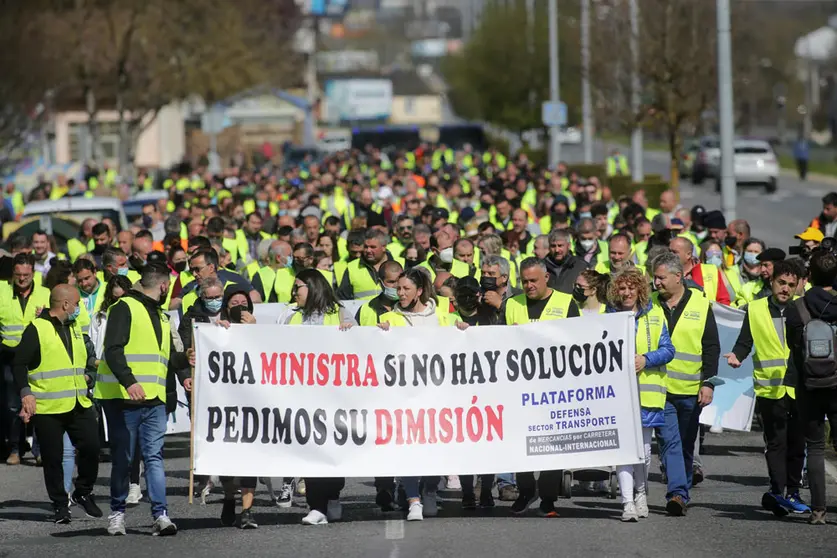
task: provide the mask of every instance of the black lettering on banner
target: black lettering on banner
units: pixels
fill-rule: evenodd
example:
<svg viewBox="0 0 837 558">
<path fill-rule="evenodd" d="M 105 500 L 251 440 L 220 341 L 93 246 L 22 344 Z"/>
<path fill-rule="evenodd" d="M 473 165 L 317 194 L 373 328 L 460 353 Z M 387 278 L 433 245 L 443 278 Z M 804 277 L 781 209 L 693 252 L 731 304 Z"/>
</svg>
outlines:
<svg viewBox="0 0 837 558">
<path fill-rule="evenodd" d="M 538 378 L 542 380 L 550 380 L 550 372 L 547 368 L 545 362 L 545 356 L 544 358 L 545 348 L 543 347 L 538 347 L 537 350 L 538 357 L 538 361 L 540 372 Z"/>
<path fill-rule="evenodd" d="M 299 409 L 296 414 L 294 421 L 294 426 L 295 438 L 300 445 L 305 445 L 311 437 L 311 422 L 308 413 L 305 409 Z"/>
<path fill-rule="evenodd" d="M 352 440 L 354 444 L 359 446 L 365 443 L 367 436 L 367 419 L 368 411 L 364 409 L 359 412 L 355 409 L 350 410 L 352 430 Z M 360 420 L 358 420 L 358 415 L 360 415 Z M 361 422 L 362 424 L 362 434 L 361 431 Z"/>
<path fill-rule="evenodd" d="M 617 342 L 609 340 L 608 345 L 610 352 L 610 372 L 614 372 L 614 370 L 621 369 L 623 358 L 624 340 L 620 338 Z M 607 331 L 604 331 L 602 339 L 604 340 L 607 336 Z"/>
<path fill-rule="evenodd" d="M 327 436 L 326 417 L 326 413 L 324 409 L 316 409 L 313 414 L 313 437 L 315 445 L 322 445 L 325 443 Z"/>
<path fill-rule="evenodd" d="M 242 367 L 241 376 L 238 383 L 245 383 L 245 378 L 247 379 L 247 383 L 252 385 L 256 383 L 249 354 L 245 352 L 244 355 L 244 361 Z"/>
<path fill-rule="evenodd" d="M 215 432 L 220 426 L 222 422 L 222 414 L 220 408 L 221 407 L 213 406 L 208 408 L 208 426 L 206 438 L 207 442 L 212 443 L 215 439 Z"/>
<path fill-rule="evenodd" d="M 585 361 L 585 375 L 591 375 L 592 371 L 590 365 L 590 354 L 591 346 L 589 343 L 585 343 L 583 346 Z"/>
<path fill-rule="evenodd" d="M 572 374 L 577 377 L 581 375 L 583 371 L 580 364 L 576 361 L 582 357 L 582 348 L 577 345 L 572 345 L 569 350 L 569 366 Z"/>
<path fill-rule="evenodd" d="M 237 443 L 239 438 L 239 434 L 236 429 L 236 421 L 239 411 L 238 407 L 234 406 L 224 407 L 225 433 L 223 441 L 227 443 Z"/>
<path fill-rule="evenodd" d="M 454 385 L 465 384 L 465 371 L 466 365 L 465 363 L 466 357 L 465 353 L 454 353 L 451 355 L 452 367 L 451 384 Z"/>
<path fill-rule="evenodd" d="M 519 375 L 518 354 L 516 350 L 513 349 L 508 351 L 506 356 L 507 374 L 509 381 L 513 382 L 517 380 Z"/>
<path fill-rule="evenodd" d="M 280 442 L 286 445 L 290 445 L 292 428 L 291 422 L 291 409 L 285 409 L 283 416 L 279 408 L 273 408 L 273 420 L 274 424 L 272 444 L 276 444 Z"/>
<path fill-rule="evenodd" d="M 252 407 L 241 407 L 242 417 L 241 442 L 249 444 L 255 442 L 259 432 L 259 415 L 257 410 Z"/>
<path fill-rule="evenodd" d="M 566 351 L 566 347 L 562 345 L 559 347 L 553 346 L 549 348 L 552 356 L 552 368 L 553 374 L 556 378 L 561 379 L 565 376 L 567 366 Z M 558 356 L 559 349 L 561 354 L 560 359 Z"/>
<path fill-rule="evenodd" d="M 221 373 L 220 366 L 219 367 L 220 353 L 217 351 L 210 351 L 208 360 L 209 370 L 209 379 L 211 383 L 217 383 Z"/>
<path fill-rule="evenodd" d="M 477 383 L 482 384 L 486 382 L 485 376 L 482 369 L 482 364 L 480 359 L 478 353 L 474 352 L 473 355 L 473 359 L 470 377 L 469 380 L 469 384 Z"/>
<path fill-rule="evenodd" d="M 526 380 L 531 380 L 535 377 L 537 370 L 536 371 L 535 357 L 533 351 L 528 348 L 523 350 L 521 357 L 521 365 L 523 378 Z"/>
<path fill-rule="evenodd" d="M 418 355 L 413 353 L 412 357 L 413 369 L 413 386 L 416 387 L 420 385 L 427 386 L 428 355 L 426 354 Z"/>
<path fill-rule="evenodd" d="M 262 421 L 262 432 L 261 443 L 266 444 L 270 443 L 270 431 L 269 424 L 271 413 L 271 409 L 266 407 L 261 409 Z"/>
<path fill-rule="evenodd" d="M 599 342 L 595 344 L 593 351 L 593 366 L 595 370 L 598 374 L 604 373 L 607 363 L 607 353 L 606 348 L 604 343 Z"/>
<path fill-rule="evenodd" d="M 223 361 L 223 372 L 222 383 L 231 383 L 233 384 L 237 383 L 235 369 L 235 354 L 229 350 L 222 353 Z"/>
<path fill-rule="evenodd" d="M 395 366 L 396 356 L 388 354 L 384 359 L 384 384 L 388 387 L 393 387 L 397 380 L 397 372 Z"/>
<path fill-rule="evenodd" d="M 430 371 L 431 381 L 437 386 L 441 385 L 444 381 L 445 375 L 445 365 L 442 356 L 438 354 L 433 354 L 430 359 Z"/>
<path fill-rule="evenodd" d="M 496 366 L 500 355 L 500 351 L 498 350 L 496 351 L 487 351 L 484 353 L 489 362 L 490 371 L 489 376 L 489 383 L 497 383 L 497 373 Z"/>
<path fill-rule="evenodd" d="M 338 409 L 335 413 L 334 420 L 334 433 L 333 435 L 334 441 L 338 446 L 342 446 L 347 442 L 349 434 L 348 431 L 348 426 L 346 422 L 347 415 L 346 411 L 342 409 Z"/>
</svg>

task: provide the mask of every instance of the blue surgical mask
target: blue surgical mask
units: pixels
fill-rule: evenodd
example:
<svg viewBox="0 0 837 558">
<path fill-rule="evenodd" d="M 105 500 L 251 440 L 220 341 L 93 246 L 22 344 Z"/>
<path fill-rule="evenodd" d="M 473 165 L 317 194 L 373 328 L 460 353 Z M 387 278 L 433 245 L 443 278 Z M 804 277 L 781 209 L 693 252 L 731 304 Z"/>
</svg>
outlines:
<svg viewBox="0 0 837 558">
<path fill-rule="evenodd" d="M 706 263 L 712 265 L 721 266 L 723 262 L 722 254 L 719 252 L 715 252 L 709 253 L 709 251 L 706 255 Z"/>
<path fill-rule="evenodd" d="M 745 264 L 752 267 L 761 264 L 758 260 L 758 254 L 750 252 L 744 252 L 743 257 Z"/>
<path fill-rule="evenodd" d="M 257 207 L 261 209 L 264 209 L 268 207 L 268 202 L 265 200 L 258 200 L 256 203 Z"/>
<path fill-rule="evenodd" d="M 583 212 L 579 213 L 579 218 L 581 219 L 588 218 L 592 218 L 592 214 L 589 212 Z"/>
<path fill-rule="evenodd" d="M 287 256 L 285 267 L 289 269 L 293 267 L 293 265 L 294 259 L 292 255 L 288 255 L 290 256 Z"/>
<path fill-rule="evenodd" d="M 79 317 L 80 313 L 80 306 L 77 305 L 74 310 L 68 317 L 68 322 L 70 322 L 74 321 Z"/>
<path fill-rule="evenodd" d="M 397 289 L 394 287 L 386 287 L 386 285 L 383 289 L 383 293 L 384 297 L 392 301 L 396 301 L 400 298 L 397 293 Z"/>
<path fill-rule="evenodd" d="M 208 311 L 214 314 L 220 312 L 222 305 L 223 300 L 219 299 L 209 299 L 204 301 L 204 305 Z"/>
<path fill-rule="evenodd" d="M 129 268 L 125 267 L 126 268 L 119 268 L 117 272 L 118 275 L 123 276 L 127 276 L 129 271 Z"/>
</svg>

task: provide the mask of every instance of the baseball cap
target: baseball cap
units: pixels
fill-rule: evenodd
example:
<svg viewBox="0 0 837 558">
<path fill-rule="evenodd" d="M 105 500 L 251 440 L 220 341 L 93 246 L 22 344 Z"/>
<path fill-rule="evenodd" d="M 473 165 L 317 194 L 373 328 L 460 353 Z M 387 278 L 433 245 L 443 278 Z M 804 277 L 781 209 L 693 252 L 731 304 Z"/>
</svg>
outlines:
<svg viewBox="0 0 837 558">
<path fill-rule="evenodd" d="M 669 228 L 675 230 L 679 229 L 683 229 L 685 226 L 682 220 L 678 218 L 672 218 L 670 222 Z"/>
<path fill-rule="evenodd" d="M 479 282 L 473 277 L 467 276 L 457 280 L 455 289 L 454 291 L 455 295 L 459 296 L 463 294 L 470 294 L 479 293 L 481 289 Z"/>
<path fill-rule="evenodd" d="M 812 227 L 808 227 L 804 232 L 795 236 L 795 238 L 804 241 L 808 241 L 821 242 L 824 238 L 824 234 L 818 228 Z"/>
</svg>

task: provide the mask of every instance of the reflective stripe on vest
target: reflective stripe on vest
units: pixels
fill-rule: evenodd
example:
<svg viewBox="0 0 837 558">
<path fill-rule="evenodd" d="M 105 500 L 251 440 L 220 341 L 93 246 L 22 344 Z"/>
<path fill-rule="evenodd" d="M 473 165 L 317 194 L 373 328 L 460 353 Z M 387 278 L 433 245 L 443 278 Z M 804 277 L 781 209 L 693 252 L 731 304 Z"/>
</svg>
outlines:
<svg viewBox="0 0 837 558">
<path fill-rule="evenodd" d="M 674 359 L 666 365 L 667 383 L 668 392 L 677 395 L 695 395 L 699 392 L 702 364 L 702 338 L 710 306 L 710 302 L 707 298 L 692 291 L 688 301 L 679 319 L 670 334 L 675 350 Z M 662 304 L 655 292 L 654 303 L 658 305 Z"/>
<path fill-rule="evenodd" d="M 118 300 L 115 304 L 126 304 L 130 311 L 131 321 L 128 341 L 124 347 L 124 356 L 134 377 L 144 390 L 147 400 L 159 399 L 164 404 L 166 400 L 166 387 L 171 346 L 170 324 L 166 315 L 158 309 L 162 334 L 162 343 L 158 344 L 153 325 L 147 308 L 141 302 L 127 295 Z M 94 396 L 98 399 L 129 399 L 128 393 L 113 374 L 106 360 L 102 359 L 99 364 Z"/>
<path fill-rule="evenodd" d="M 373 298 L 382 292 L 382 288 L 376 278 L 373 277 L 369 269 L 365 266 L 361 267 L 361 260 L 357 259 L 349 263 L 347 270 L 352 288 L 354 300 L 368 300 Z"/>
<path fill-rule="evenodd" d="M 650 311 L 638 319 L 636 335 L 636 355 L 643 355 L 655 351 L 659 348 L 659 340 L 662 334 L 665 316 L 662 310 L 659 306 L 652 305 Z M 666 384 L 666 373 L 660 368 L 646 368 L 637 375 L 639 386 L 640 403 L 642 407 L 654 409 L 663 409 L 665 406 L 667 389 Z"/>
<path fill-rule="evenodd" d="M 25 309 L 21 309 L 19 300 L 14 295 L 14 288 L 11 287 L 3 292 L 4 300 L 0 301 L 0 336 L 2 336 L 2 344 L 11 347 L 16 347 L 20 343 L 24 330 L 35 318 L 36 311 L 39 307 L 44 308 L 49 308 L 49 302 L 50 290 L 34 283 L 31 292 L 26 302 Z"/>
<path fill-rule="evenodd" d="M 549 300 L 539 319 L 532 319 L 529 317 L 526 296 L 525 294 L 518 295 L 508 299 L 506 309 L 506 323 L 509 325 L 515 325 L 535 322 L 540 321 L 546 321 L 566 318 L 573 298 L 570 295 L 553 290 Z"/>
<path fill-rule="evenodd" d="M 84 375 L 87 358 L 87 352 L 80 329 L 74 325 L 69 328 L 71 340 L 72 358 L 50 320 L 38 318 L 34 320 L 31 325 L 36 330 L 41 356 L 41 360 L 37 368 L 30 370 L 28 376 L 29 386 L 36 399 L 36 414 L 60 414 L 72 411 L 77 403 L 83 407 L 88 408 L 93 404 L 87 395 L 88 388 Z"/>
<path fill-rule="evenodd" d="M 749 303 L 747 313 L 749 326 L 752 334 L 754 348 L 753 361 L 754 368 L 753 375 L 755 396 L 771 399 L 781 399 L 787 393 L 794 397 L 793 389 L 784 386 L 784 381 L 789 353 L 789 349 L 786 342 L 784 320 L 780 318 L 771 318 L 769 304 L 769 298 L 762 298 Z"/>
</svg>

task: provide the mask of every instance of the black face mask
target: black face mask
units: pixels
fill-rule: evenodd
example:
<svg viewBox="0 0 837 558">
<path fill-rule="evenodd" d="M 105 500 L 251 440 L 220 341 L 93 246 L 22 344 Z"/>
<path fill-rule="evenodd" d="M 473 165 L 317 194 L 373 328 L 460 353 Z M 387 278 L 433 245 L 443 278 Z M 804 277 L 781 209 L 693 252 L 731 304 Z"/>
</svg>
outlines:
<svg viewBox="0 0 837 558">
<path fill-rule="evenodd" d="M 728 248 L 732 248 L 736 245 L 737 241 L 737 237 L 733 235 L 729 235 L 724 238 L 724 243 Z"/>
<path fill-rule="evenodd" d="M 141 259 L 141 258 L 137 256 L 132 254 L 129 258 L 129 262 L 131 266 L 134 270 L 140 271 L 146 266 L 146 262 Z"/>
<path fill-rule="evenodd" d="M 107 245 L 102 245 L 96 244 L 92 252 L 95 254 L 103 254 L 107 247 Z"/>
<path fill-rule="evenodd" d="M 410 269 L 418 265 L 421 262 L 417 259 L 406 259 L 405 261 L 405 265 L 406 269 Z"/>
<path fill-rule="evenodd" d="M 573 289 L 572 295 L 575 300 L 581 303 L 585 302 L 588 298 L 588 295 L 585 294 L 584 289 L 576 285 Z"/>
<path fill-rule="evenodd" d="M 475 294 L 467 294 L 455 298 L 459 307 L 466 312 L 470 313 L 476 310 L 479 304 L 479 297 Z"/>
<path fill-rule="evenodd" d="M 172 267 L 177 273 L 181 273 L 185 271 L 187 266 L 187 261 L 183 261 L 175 263 L 174 263 Z"/>
<path fill-rule="evenodd" d="M 480 285 L 483 290 L 488 291 L 495 291 L 498 289 L 497 278 L 495 277 L 489 277 L 483 276 L 480 281 Z"/>
</svg>

